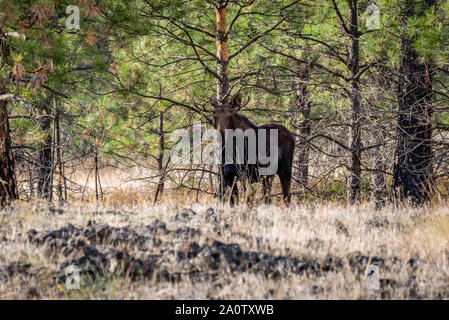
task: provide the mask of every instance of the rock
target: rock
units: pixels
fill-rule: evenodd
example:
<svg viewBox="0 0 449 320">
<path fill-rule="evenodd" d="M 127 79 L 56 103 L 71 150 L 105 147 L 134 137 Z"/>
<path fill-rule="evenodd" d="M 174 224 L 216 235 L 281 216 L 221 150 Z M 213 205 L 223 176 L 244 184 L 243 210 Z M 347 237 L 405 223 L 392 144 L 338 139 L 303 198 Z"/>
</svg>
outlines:
<svg viewBox="0 0 449 320">
<path fill-rule="evenodd" d="M 360 252 L 350 253 L 347 257 L 349 264 L 354 272 L 356 270 L 359 272 L 366 272 L 364 271 L 366 270 L 369 260 L 371 265 L 383 266 L 385 263 L 385 259 L 377 257 L 371 257 L 371 261 L 370 261 L 370 257 L 362 255 Z"/>
<path fill-rule="evenodd" d="M 372 228 L 385 228 L 389 226 L 390 224 L 389 220 L 386 218 L 375 217 L 374 219 L 366 221 L 366 225 Z"/>
<path fill-rule="evenodd" d="M 219 223 L 220 219 L 218 215 L 213 209 L 214 208 L 208 208 L 204 213 L 206 221 L 212 223 Z"/>
<path fill-rule="evenodd" d="M 337 230 L 338 233 L 341 233 L 348 237 L 350 236 L 349 232 L 345 225 L 339 220 L 337 219 L 335 223 Z"/>
<path fill-rule="evenodd" d="M 174 233 L 178 236 L 184 236 L 184 239 L 187 239 L 195 237 L 201 235 L 201 231 L 199 229 L 195 229 L 188 227 L 183 227 L 185 228 L 180 228 L 172 232 Z"/>
<path fill-rule="evenodd" d="M 72 233 L 76 231 L 78 229 L 76 228 L 75 228 L 73 224 L 69 223 L 67 223 L 63 225 L 62 229 L 68 230 L 68 231 Z"/>
<path fill-rule="evenodd" d="M 175 217 L 175 220 L 186 220 L 190 219 L 197 214 L 196 213 L 196 212 L 189 208 L 183 208 L 181 212 L 177 213 Z"/>
<path fill-rule="evenodd" d="M 391 288 L 395 287 L 397 283 L 396 282 L 395 280 L 384 278 L 386 279 L 379 279 L 381 289 L 384 288 L 391 287 Z"/>
<path fill-rule="evenodd" d="M 108 210 L 104 212 L 105 214 L 114 215 L 122 215 L 122 212 L 115 210 Z"/>
<path fill-rule="evenodd" d="M 314 285 L 311 288 L 311 294 L 315 295 L 324 293 L 324 288 L 320 286 Z"/>
<path fill-rule="evenodd" d="M 26 276 L 28 276 L 30 270 L 32 266 L 31 264 L 26 264 L 17 262 L 13 262 L 5 266 L 0 266 L 0 280 L 6 281 L 9 278 L 15 275 Z"/>
<path fill-rule="evenodd" d="M 328 257 L 324 262 L 322 266 L 322 271 L 328 272 L 333 271 L 331 272 L 336 272 L 342 269 L 343 267 L 343 259 L 334 257 Z"/>
<path fill-rule="evenodd" d="M 157 219 L 152 223 L 152 224 L 146 227 L 146 232 L 152 234 L 156 233 L 160 233 L 167 234 L 168 233 L 167 229 L 166 224 L 161 221 Z"/>
<path fill-rule="evenodd" d="M 39 299 L 40 297 L 40 296 L 36 288 L 34 287 L 29 287 L 27 291 L 25 297 L 27 299 Z"/>
<path fill-rule="evenodd" d="M 50 213 L 53 214 L 61 215 L 64 214 L 65 211 L 61 208 L 51 208 L 53 207 L 49 208 Z"/>
<path fill-rule="evenodd" d="M 425 264 L 425 261 L 421 259 L 415 258 L 411 258 L 407 261 L 407 265 L 410 267 L 415 269 L 424 264 Z"/>
<path fill-rule="evenodd" d="M 189 274 L 189 277 L 192 281 L 197 282 L 209 281 L 213 281 L 218 278 L 218 274 L 214 273 L 209 273 L 205 272 L 207 273 L 195 273 Z"/>
<path fill-rule="evenodd" d="M 307 242 L 306 247 L 312 250 L 317 251 L 323 249 L 324 247 L 325 242 L 324 241 L 320 239 L 315 237 L 316 238 L 309 239 Z"/>
</svg>

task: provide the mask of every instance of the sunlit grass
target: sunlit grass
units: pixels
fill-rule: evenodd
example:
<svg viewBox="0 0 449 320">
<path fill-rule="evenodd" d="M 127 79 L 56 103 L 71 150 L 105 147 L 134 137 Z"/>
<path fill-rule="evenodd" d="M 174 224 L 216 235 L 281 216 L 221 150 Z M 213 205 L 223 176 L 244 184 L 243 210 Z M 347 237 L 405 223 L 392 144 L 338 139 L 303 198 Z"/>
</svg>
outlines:
<svg viewBox="0 0 449 320">
<path fill-rule="evenodd" d="M 0 299 L 29 298 L 29 287 L 37 288 L 40 298 L 74 299 L 79 298 L 97 299 L 142 298 L 156 299 L 185 298 L 233 298 L 276 299 L 315 298 L 336 299 L 381 298 L 365 290 L 363 277 L 346 269 L 316 277 L 293 275 L 276 280 L 250 274 L 226 275 L 217 285 L 208 282 L 193 283 L 187 279 L 178 283 L 157 283 L 146 280 L 131 282 L 126 278 L 99 279 L 81 290 L 69 292 L 60 287 L 47 285 L 50 272 L 56 270 L 60 259 L 47 257 L 43 248 L 19 241 L 29 229 L 44 230 L 54 230 L 69 222 L 78 226 L 85 226 L 89 220 L 114 226 L 149 224 L 156 219 L 166 222 L 169 229 L 187 226 L 202 230 L 202 243 L 213 239 L 228 243 L 238 243 L 243 250 L 256 250 L 275 255 L 285 255 L 302 259 L 318 259 L 328 257 L 343 257 L 353 252 L 360 252 L 366 256 L 395 257 L 405 261 L 411 258 L 422 259 L 438 267 L 425 269 L 421 275 L 424 290 L 436 289 L 449 285 L 448 251 L 449 229 L 449 210 L 446 204 L 437 204 L 424 208 L 405 207 L 401 208 L 388 207 L 376 212 L 371 204 L 349 207 L 335 204 L 331 205 L 310 203 L 296 204 L 287 207 L 282 204 L 268 205 L 242 205 L 232 208 L 212 198 L 202 198 L 197 204 L 166 194 L 161 202 L 155 205 L 143 197 L 133 197 L 134 192 L 117 189 L 114 202 L 105 201 L 98 206 L 93 202 L 88 203 L 74 202 L 63 207 L 64 214 L 51 214 L 45 202 L 17 202 L 13 207 L 3 211 L 1 217 L 0 237 L 16 241 L 0 243 L 0 259 L 2 267 L 10 262 L 29 263 L 40 270 L 39 277 L 30 282 L 17 276 L 8 282 L 0 281 Z M 200 213 L 212 207 L 229 226 L 218 233 L 197 214 L 189 222 L 173 220 L 174 216 L 183 207 L 188 207 Z M 406 283 L 409 275 L 402 269 L 398 274 L 390 271 L 380 276 Z M 408 298 L 407 290 L 398 288 L 395 292 L 395 298 Z"/>
</svg>

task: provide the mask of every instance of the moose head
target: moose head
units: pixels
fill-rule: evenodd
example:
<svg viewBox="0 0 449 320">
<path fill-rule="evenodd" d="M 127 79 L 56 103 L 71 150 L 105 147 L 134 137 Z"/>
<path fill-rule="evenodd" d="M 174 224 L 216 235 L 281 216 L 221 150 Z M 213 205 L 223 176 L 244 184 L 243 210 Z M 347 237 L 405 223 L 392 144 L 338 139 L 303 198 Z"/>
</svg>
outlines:
<svg viewBox="0 0 449 320">
<path fill-rule="evenodd" d="M 218 102 L 215 95 L 211 95 L 210 99 L 210 103 L 213 108 L 212 112 L 214 117 L 215 123 L 215 128 L 224 134 L 225 129 L 231 128 L 231 123 L 233 115 L 239 111 L 242 107 L 241 103 L 242 99 L 242 93 L 237 93 L 231 98 L 229 102 L 225 101 L 222 103 Z"/>
</svg>

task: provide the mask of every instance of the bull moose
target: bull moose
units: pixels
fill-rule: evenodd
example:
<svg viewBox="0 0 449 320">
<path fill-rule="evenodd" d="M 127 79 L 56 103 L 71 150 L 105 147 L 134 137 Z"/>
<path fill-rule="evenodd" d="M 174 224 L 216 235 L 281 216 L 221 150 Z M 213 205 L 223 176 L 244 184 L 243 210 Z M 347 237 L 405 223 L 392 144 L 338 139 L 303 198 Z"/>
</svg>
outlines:
<svg viewBox="0 0 449 320">
<path fill-rule="evenodd" d="M 223 161 L 220 166 L 221 170 L 222 180 L 221 190 L 222 196 L 227 190 L 231 189 L 231 194 L 230 201 L 233 206 L 238 198 L 238 189 L 236 184 L 237 180 L 252 183 L 263 181 L 263 195 L 266 203 L 268 203 L 272 184 L 275 174 L 279 175 L 284 201 L 288 204 L 291 199 L 291 194 L 290 190 L 291 186 L 293 153 L 295 146 L 295 142 L 294 135 L 285 127 L 279 124 L 271 123 L 258 127 L 251 122 L 248 118 L 238 113 L 242 106 L 242 93 L 237 93 L 229 101 L 219 102 L 214 94 L 210 98 L 210 103 L 213 107 L 214 127 L 220 132 L 223 142 L 225 142 L 225 129 L 240 129 L 244 132 L 249 129 L 253 129 L 256 133 L 257 145 L 260 143 L 262 129 L 269 134 L 263 137 L 266 139 L 266 150 L 270 150 L 270 139 L 269 135 L 271 130 L 277 130 L 278 143 L 277 156 L 277 171 L 266 175 L 261 174 L 261 165 L 258 157 L 254 165 L 244 161 L 238 164 L 234 162 L 230 164 Z"/>
</svg>

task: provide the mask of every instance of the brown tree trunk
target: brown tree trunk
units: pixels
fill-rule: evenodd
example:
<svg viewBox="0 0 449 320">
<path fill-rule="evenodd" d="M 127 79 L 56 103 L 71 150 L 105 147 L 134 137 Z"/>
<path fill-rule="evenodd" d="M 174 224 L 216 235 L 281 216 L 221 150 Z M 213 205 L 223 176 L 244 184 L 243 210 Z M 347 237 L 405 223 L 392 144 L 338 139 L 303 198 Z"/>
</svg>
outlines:
<svg viewBox="0 0 449 320">
<path fill-rule="evenodd" d="M 416 204 L 429 200 L 432 192 L 433 178 L 432 161 L 433 157 L 432 148 L 432 131 L 431 118 L 433 110 L 432 105 L 432 67 L 426 64 L 421 63 L 420 58 L 413 47 L 414 39 L 410 39 L 404 36 L 401 41 L 401 62 L 399 72 L 398 99 L 399 107 L 397 125 L 397 140 L 396 157 L 394 167 L 394 180 L 393 184 L 400 199 L 408 198 Z M 407 28 L 407 20 L 418 7 L 418 2 L 408 0 L 403 20 L 403 28 Z M 427 6 L 433 5 L 436 1 L 424 1 Z"/>
<path fill-rule="evenodd" d="M 162 195 L 164 188 L 165 173 L 165 169 L 163 165 L 164 154 L 165 144 L 164 121 L 163 120 L 163 112 L 160 112 L 159 123 L 159 133 L 158 131 L 159 137 L 159 154 L 157 159 L 159 176 L 159 180 L 155 195 L 154 202 L 155 203 L 156 203 L 159 195 Z"/>
<path fill-rule="evenodd" d="M 385 150 L 382 146 L 385 138 L 383 133 L 384 131 L 380 125 L 374 125 L 373 135 L 374 135 L 373 139 L 375 144 L 379 146 L 375 149 L 374 154 L 374 167 L 375 171 L 372 176 L 373 198 L 375 206 L 375 209 L 379 209 L 383 207 L 385 203 L 385 198 L 386 194 L 385 189 L 385 176 L 384 172 L 386 168 Z"/>
<path fill-rule="evenodd" d="M 37 171 L 37 186 L 38 196 L 42 198 L 51 199 L 50 193 L 52 192 L 51 188 L 52 178 L 52 143 L 51 124 L 52 120 L 47 106 L 45 105 L 42 110 L 39 114 L 38 121 L 40 128 L 45 134 L 45 138 L 40 147 L 39 154 L 39 159 Z"/>
<path fill-rule="evenodd" d="M 100 178 L 99 163 L 98 151 L 99 149 L 98 144 L 100 140 L 97 136 L 95 131 L 93 136 L 94 140 L 94 160 L 95 180 L 95 185 L 96 205 L 98 209 L 99 202 L 100 198 L 103 202 L 103 195 Z"/>
<path fill-rule="evenodd" d="M 61 151 L 61 145 L 60 122 L 60 117 L 59 106 L 55 104 L 55 121 L 54 119 L 55 127 L 55 140 L 56 146 L 55 144 L 56 158 L 56 169 L 58 181 L 57 182 L 57 187 L 59 202 L 61 205 L 64 201 L 63 194 L 63 167 Z"/>
<path fill-rule="evenodd" d="M 227 46 L 226 23 L 226 6 L 228 1 L 224 0 L 217 0 L 215 4 L 216 12 L 216 36 L 217 52 L 217 56 L 219 60 L 217 63 L 217 73 L 219 77 L 217 84 L 217 101 L 223 102 L 227 97 L 229 89 L 228 68 L 228 50 Z"/>
<path fill-rule="evenodd" d="M 226 7 L 228 3 L 228 0 L 216 0 L 215 4 L 216 16 L 216 34 L 217 56 L 218 59 L 217 64 L 217 73 L 218 77 L 217 84 L 217 100 L 220 102 L 226 102 L 229 91 L 228 64 L 228 50 L 227 45 L 226 22 Z M 223 199 L 224 193 L 223 165 L 219 164 L 217 169 L 218 175 L 217 194 Z M 222 162 L 224 164 L 224 152 L 221 156 Z M 222 137 L 222 141 L 224 141 L 224 137 Z"/>
<path fill-rule="evenodd" d="M 310 126 L 310 118 L 311 104 L 309 100 L 309 90 L 307 84 L 309 76 L 309 66 L 306 65 L 296 69 L 297 74 L 294 79 L 295 100 L 296 124 L 296 134 L 297 138 L 296 147 L 296 165 L 297 167 L 295 175 L 295 180 L 299 183 L 302 188 L 306 188 L 308 184 L 309 164 L 309 141 L 311 129 Z"/>
<path fill-rule="evenodd" d="M 3 100 L 0 100 L 0 206 L 4 206 L 10 204 L 14 200 L 18 198 L 16 183 L 14 160 L 13 154 L 11 148 L 11 142 L 9 126 L 9 122 L 7 108 L 7 99 Z M 6 89 L 3 83 L 0 83 L 0 95 L 6 94 Z"/>
<path fill-rule="evenodd" d="M 357 0 L 348 0 L 349 34 L 351 44 L 350 47 L 348 64 L 350 83 L 350 127 L 349 140 L 350 156 L 348 188 L 348 201 L 352 204 L 360 201 L 360 190 L 361 186 L 360 182 L 361 168 L 361 127 L 360 123 L 361 113 L 361 105 L 360 82 L 358 77 L 359 69 L 359 37 L 357 13 Z"/>
<path fill-rule="evenodd" d="M 376 107 L 372 110 L 372 114 L 370 117 L 371 122 L 369 126 L 370 130 L 372 144 L 376 146 L 369 155 L 373 160 L 374 173 L 372 171 L 372 190 L 371 199 L 375 206 L 376 210 L 380 209 L 385 205 L 386 197 L 387 197 L 385 172 L 387 171 L 387 163 L 390 163 L 391 161 L 387 154 L 388 151 L 385 145 L 388 130 L 383 122 L 384 118 L 382 116 L 378 116 L 380 110 Z M 383 66 L 377 66 L 378 73 L 374 73 L 369 75 L 371 83 L 380 90 L 368 95 L 369 105 L 374 106 L 377 104 L 384 106 L 389 104 L 389 100 L 384 93 L 394 90 L 391 82 L 388 76 L 394 72 L 390 67 L 382 65 Z"/>
</svg>

